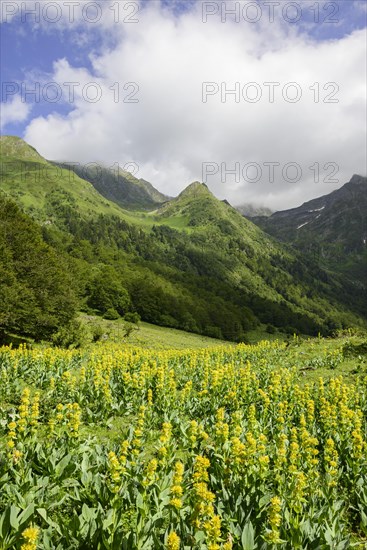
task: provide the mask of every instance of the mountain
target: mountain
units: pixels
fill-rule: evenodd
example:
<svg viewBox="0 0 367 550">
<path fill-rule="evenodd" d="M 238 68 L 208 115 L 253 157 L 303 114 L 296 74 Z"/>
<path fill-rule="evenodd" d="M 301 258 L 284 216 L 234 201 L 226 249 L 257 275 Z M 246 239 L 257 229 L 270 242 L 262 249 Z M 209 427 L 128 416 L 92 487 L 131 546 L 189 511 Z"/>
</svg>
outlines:
<svg viewBox="0 0 367 550">
<path fill-rule="evenodd" d="M 220 201 L 215 197 L 205 184 L 196 181 L 187 186 L 180 194 L 179 196 L 164 204 L 156 211 L 152 213 L 157 220 L 161 220 L 169 219 L 171 224 L 177 227 L 179 224 L 175 220 L 182 220 L 181 226 L 189 229 L 196 228 L 197 232 L 207 232 L 212 230 L 219 231 L 223 236 L 234 238 L 240 236 L 247 241 L 252 243 L 255 247 L 259 244 L 263 245 L 266 244 L 269 251 L 280 247 L 274 241 L 270 239 L 252 223 L 243 217 L 226 201 Z"/>
<path fill-rule="evenodd" d="M 186 229 L 192 242 L 201 245 L 203 251 L 209 248 L 211 256 L 207 273 L 213 272 L 218 277 L 222 276 L 234 286 L 249 294 L 249 303 L 255 303 L 257 298 L 268 300 L 268 319 L 272 318 L 270 303 L 283 303 L 284 297 L 297 311 L 302 303 L 305 308 L 315 311 L 322 317 L 321 308 L 325 306 L 325 294 L 332 300 L 333 291 L 329 294 L 332 287 L 341 289 L 342 283 L 325 272 L 320 270 L 318 265 L 312 261 L 306 264 L 301 255 L 271 239 L 253 223 L 242 216 L 226 202 L 217 200 L 204 183 L 195 182 L 190 185 L 175 199 L 165 204 L 154 213 L 156 219 L 161 221 L 167 219 L 172 226 Z M 349 287 L 346 293 L 351 296 L 355 291 Z M 318 287 L 316 294 L 310 289 Z M 266 320 L 266 313 L 261 319 Z M 361 300 L 355 296 L 353 300 Z"/>
<path fill-rule="evenodd" d="M 14 199 L 30 214 L 39 222 L 51 222 L 58 218 L 58 210 L 65 215 L 69 212 L 70 216 L 75 215 L 89 218 L 97 214 L 110 214 L 121 216 L 121 210 L 112 202 L 107 201 L 96 190 L 91 183 L 79 177 L 68 169 L 63 169 L 47 161 L 32 147 L 16 136 L 0 136 L 0 149 L 1 163 L 0 167 L 1 189 L 5 194 Z"/>
<path fill-rule="evenodd" d="M 36 162 L 43 163 L 47 162 L 45 160 L 35 149 L 20 138 L 16 136 L 0 136 L 0 151 L 4 161 L 8 158 L 20 159 L 25 160 L 32 160 Z"/>
<path fill-rule="evenodd" d="M 170 199 L 161 193 L 145 180 L 136 178 L 130 173 L 120 168 L 116 169 L 107 168 L 100 165 L 77 165 L 69 163 L 52 163 L 59 167 L 72 171 L 81 178 L 86 180 L 91 183 L 94 187 L 102 196 L 111 201 L 126 209 L 141 210 L 151 210 L 156 208 L 162 203 Z"/>
<path fill-rule="evenodd" d="M 347 278 L 367 287 L 367 178 L 355 174 L 351 180 L 338 189 L 327 195 L 309 201 L 297 208 L 276 212 L 269 217 L 258 217 L 251 219 L 268 233 L 284 242 L 289 243 L 301 251 L 310 255 L 323 266 L 340 273 Z"/>
<path fill-rule="evenodd" d="M 163 194 L 159 191 L 149 182 L 143 179 L 136 180 L 140 186 L 145 189 L 145 190 L 151 198 L 156 204 L 160 204 L 172 199 L 170 198 L 173 198 Z"/>
<path fill-rule="evenodd" d="M 242 215 L 248 218 L 251 218 L 261 216 L 267 217 L 271 216 L 273 212 L 269 208 L 261 206 L 257 206 L 252 204 L 245 204 L 234 207 L 242 214 Z"/>
<path fill-rule="evenodd" d="M 328 333 L 336 328 L 364 324 L 363 315 L 366 308 L 356 288 L 324 270 L 310 260 L 305 261 L 300 253 L 272 238 L 226 203 L 217 199 L 203 183 L 193 182 L 176 198 L 160 204 L 153 210 L 144 212 L 124 209 L 103 197 L 91 183 L 81 178 L 74 172 L 48 162 L 19 138 L 4 138 L 0 140 L 2 174 L 0 188 L 7 198 L 14 201 L 41 226 L 43 239 L 55 252 L 68 257 L 74 270 L 80 298 L 80 306 L 83 310 L 108 316 L 125 315 L 137 312 L 145 321 L 226 339 L 243 340 L 247 331 L 264 322 L 290 333 L 296 331 L 307 334 Z"/>
</svg>

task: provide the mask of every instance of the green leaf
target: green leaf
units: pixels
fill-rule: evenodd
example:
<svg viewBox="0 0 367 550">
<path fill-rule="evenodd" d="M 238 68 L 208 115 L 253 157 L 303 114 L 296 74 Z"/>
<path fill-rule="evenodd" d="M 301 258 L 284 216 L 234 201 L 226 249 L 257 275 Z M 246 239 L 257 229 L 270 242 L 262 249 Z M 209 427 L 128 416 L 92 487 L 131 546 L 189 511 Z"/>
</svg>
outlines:
<svg viewBox="0 0 367 550">
<path fill-rule="evenodd" d="M 200 542 L 204 541 L 206 537 L 204 532 L 202 531 L 197 531 L 195 535 L 195 538 L 196 542 Z"/>
<path fill-rule="evenodd" d="M 251 522 L 248 522 L 245 526 L 242 532 L 241 539 L 242 546 L 243 550 L 254 550 L 255 546 L 254 530 Z"/>
<path fill-rule="evenodd" d="M 46 509 L 42 508 L 37 508 L 36 510 L 37 512 L 42 518 L 43 519 L 47 522 L 48 520 L 47 516 L 47 512 Z"/>
<path fill-rule="evenodd" d="M 18 509 L 13 503 L 10 508 L 10 513 L 9 518 L 11 527 L 13 527 L 13 529 L 18 530 L 19 528 L 19 524 L 18 515 L 20 511 L 19 507 Z"/>
<path fill-rule="evenodd" d="M 139 492 L 136 499 L 136 504 L 137 508 L 144 509 L 144 503 L 142 495 Z"/>
<path fill-rule="evenodd" d="M 58 477 L 61 476 L 66 467 L 69 463 L 71 459 L 71 455 L 69 454 L 68 454 L 56 465 L 55 469 L 55 473 Z"/>
<path fill-rule="evenodd" d="M 83 519 L 87 522 L 91 522 L 89 521 L 94 518 L 95 514 L 95 508 L 90 508 L 84 503 L 82 507 L 82 515 Z"/>
<path fill-rule="evenodd" d="M 81 469 L 83 473 L 86 473 L 88 471 L 89 467 L 89 460 L 87 455 L 85 453 L 84 455 L 81 464 Z"/>
<path fill-rule="evenodd" d="M 46 531 L 44 531 L 43 534 L 43 545 L 45 550 L 52 550 L 53 547 L 51 545 L 51 539 L 50 534 Z"/>
<path fill-rule="evenodd" d="M 103 529 L 108 529 L 108 527 L 114 523 L 114 510 L 112 509 L 110 509 L 107 513 L 106 517 L 103 522 Z"/>
<path fill-rule="evenodd" d="M 267 506 L 271 499 L 271 496 L 268 494 L 267 494 L 260 498 L 259 503 L 259 507 L 262 508 L 266 506 Z"/>
<path fill-rule="evenodd" d="M 5 540 L 9 532 L 10 528 L 10 506 L 8 506 L 5 510 L 0 519 L 0 530 L 2 537 L 3 540 Z"/>
<path fill-rule="evenodd" d="M 34 514 L 35 508 L 34 503 L 30 503 L 27 508 L 20 514 L 18 518 L 20 527 L 29 520 L 30 517 Z"/>
</svg>

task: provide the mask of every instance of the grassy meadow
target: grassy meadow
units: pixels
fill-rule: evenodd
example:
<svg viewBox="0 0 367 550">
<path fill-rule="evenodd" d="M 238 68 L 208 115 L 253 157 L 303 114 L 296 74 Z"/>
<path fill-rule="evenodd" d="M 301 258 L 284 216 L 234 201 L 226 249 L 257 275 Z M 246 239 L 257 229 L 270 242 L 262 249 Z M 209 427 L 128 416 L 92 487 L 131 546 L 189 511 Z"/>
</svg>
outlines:
<svg viewBox="0 0 367 550">
<path fill-rule="evenodd" d="M 0 549 L 5 550 L 123 549 L 212 550 L 367 548 L 367 445 L 366 441 L 367 389 L 366 336 L 345 334 L 337 338 L 281 341 L 262 341 L 252 345 L 234 345 L 146 325 L 130 337 L 129 345 L 112 340 L 72 351 L 39 346 L 32 349 L 4 347 L 0 349 Z"/>
</svg>

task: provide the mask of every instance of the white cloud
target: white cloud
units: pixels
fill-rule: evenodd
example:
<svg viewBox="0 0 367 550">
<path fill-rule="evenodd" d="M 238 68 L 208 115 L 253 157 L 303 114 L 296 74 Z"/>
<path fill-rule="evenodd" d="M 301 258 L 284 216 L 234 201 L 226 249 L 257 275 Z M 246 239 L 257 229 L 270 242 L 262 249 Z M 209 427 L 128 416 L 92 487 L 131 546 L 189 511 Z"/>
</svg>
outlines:
<svg viewBox="0 0 367 550">
<path fill-rule="evenodd" d="M 26 121 L 29 116 L 32 106 L 22 101 L 22 98 L 19 96 L 14 96 L 10 102 L 2 102 L 0 105 L 0 112 L 1 130 L 5 129 L 7 124 L 12 123 L 22 122 Z"/>
<path fill-rule="evenodd" d="M 241 168 L 247 163 L 255 162 L 263 167 L 263 178 L 257 183 L 236 182 L 229 177 L 224 184 L 219 173 L 207 179 L 207 183 L 216 195 L 236 203 L 250 201 L 266 204 L 274 209 L 290 207 L 340 186 L 355 172 L 366 173 L 366 103 L 365 80 L 366 43 L 364 31 L 356 31 L 343 39 L 318 42 L 283 21 L 268 22 L 263 19 L 255 26 L 245 22 L 238 24 L 230 20 L 224 23 L 214 16 L 205 25 L 201 18 L 201 5 L 177 17 L 156 2 L 151 2 L 139 15 L 139 23 L 112 26 L 119 34 L 118 46 L 92 58 L 93 74 L 84 69 L 72 67 L 67 60 L 57 60 L 52 78 L 61 85 L 65 82 L 79 82 L 72 111 L 66 117 L 55 114 L 31 120 L 24 137 L 48 159 L 88 162 L 120 163 L 135 162 L 141 167 L 138 176 L 147 179 L 168 195 L 178 194 L 190 181 L 202 179 L 203 162 L 226 163 L 229 170 L 239 163 Z M 232 95 L 222 104 L 219 93 L 202 103 L 202 82 L 226 83 L 229 89 L 236 83 L 258 82 L 264 95 L 258 103 L 234 102 Z M 301 180 L 294 184 L 284 181 L 278 169 L 274 183 L 269 183 L 264 162 L 278 162 L 282 167 L 290 162 L 298 162 L 303 172 Z M 279 90 L 288 82 L 297 82 L 302 90 L 302 99 L 296 103 L 285 102 Z M 96 82 L 102 91 L 102 99 L 96 103 L 85 101 L 80 91 L 89 82 Z M 139 85 L 138 104 L 121 101 L 133 88 L 123 91 L 126 82 L 135 82 Z M 338 183 L 322 182 L 330 171 L 322 169 L 327 162 L 339 164 Z M 338 103 L 324 103 L 325 97 L 333 91 L 332 86 L 324 90 L 323 85 L 334 81 L 339 86 Z M 269 103 L 264 82 L 279 82 L 274 103 Z M 320 162 L 321 173 L 320 182 L 315 184 L 310 168 Z M 315 103 L 310 88 L 316 82 L 320 83 L 320 103 Z M 114 94 L 110 87 L 119 81 L 121 97 L 119 103 L 114 103 Z"/>
</svg>

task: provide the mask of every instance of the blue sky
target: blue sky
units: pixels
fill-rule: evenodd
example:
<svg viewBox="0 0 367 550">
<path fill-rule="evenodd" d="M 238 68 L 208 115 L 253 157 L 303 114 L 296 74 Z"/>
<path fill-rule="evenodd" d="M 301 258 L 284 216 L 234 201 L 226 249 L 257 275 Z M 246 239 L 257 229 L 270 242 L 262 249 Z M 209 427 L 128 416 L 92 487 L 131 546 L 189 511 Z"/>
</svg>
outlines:
<svg viewBox="0 0 367 550">
<path fill-rule="evenodd" d="M 27 81 L 38 80 L 37 75 L 52 75 L 54 62 L 59 59 L 65 58 L 75 67 L 84 67 L 91 71 L 90 55 L 94 53 L 98 54 L 102 47 L 106 47 L 107 38 L 99 32 L 89 32 L 86 26 L 85 40 L 84 44 L 78 43 L 78 30 L 43 28 L 34 28 L 31 21 L 23 22 L 16 18 L 9 23 L 2 23 L 1 28 L 1 101 L 7 101 L 5 83 L 15 83 L 20 89 L 22 83 L 26 84 L 26 90 L 32 91 L 32 84 Z M 66 103 L 60 101 L 55 105 L 43 100 L 41 93 L 39 102 L 35 102 L 33 98 L 21 92 L 22 100 L 32 105 L 32 117 L 45 116 L 56 109 L 60 114 L 66 114 L 73 108 Z M 28 121 L 6 125 L 6 133 L 22 136 Z M 108 44 L 113 48 L 113 39 L 111 35 Z M 47 81 L 53 81 L 50 77 Z M 12 97 L 8 95 L 8 100 Z"/>
</svg>

